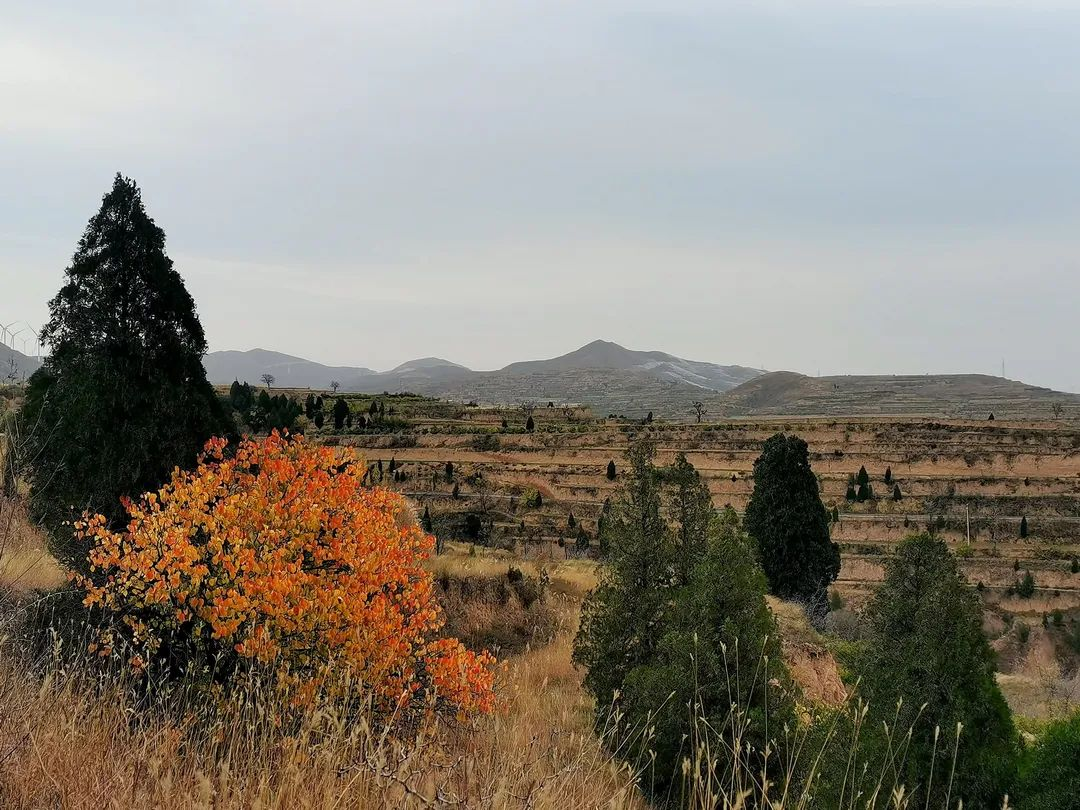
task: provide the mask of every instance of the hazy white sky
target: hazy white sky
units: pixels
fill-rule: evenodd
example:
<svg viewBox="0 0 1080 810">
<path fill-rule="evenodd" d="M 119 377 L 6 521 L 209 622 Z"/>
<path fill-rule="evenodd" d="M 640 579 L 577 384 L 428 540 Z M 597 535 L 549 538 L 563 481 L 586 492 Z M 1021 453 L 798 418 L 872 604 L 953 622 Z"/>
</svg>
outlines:
<svg viewBox="0 0 1080 810">
<path fill-rule="evenodd" d="M 198 304 L 212 349 L 268 347 L 325 362 L 387 368 L 415 356 L 437 355 L 481 369 L 561 353 L 598 337 L 702 360 L 825 373 L 976 371 L 1009 376 L 1074 392 L 1080 384 L 1080 2 L 857 2 L 853 0 L 730 2 L 299 2 L 0 2 L 0 321 L 42 322 L 79 236 L 118 169 L 136 179 Z"/>
</svg>

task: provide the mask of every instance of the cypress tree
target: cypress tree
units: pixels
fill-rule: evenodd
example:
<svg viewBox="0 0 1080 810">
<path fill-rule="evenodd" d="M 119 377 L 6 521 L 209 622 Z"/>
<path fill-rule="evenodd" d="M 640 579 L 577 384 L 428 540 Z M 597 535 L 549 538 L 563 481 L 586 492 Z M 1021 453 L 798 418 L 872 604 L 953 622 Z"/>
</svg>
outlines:
<svg viewBox="0 0 1080 810">
<path fill-rule="evenodd" d="M 349 408 L 347 403 L 344 398 L 338 397 L 332 411 L 335 429 L 340 430 L 345 426 L 345 421 L 349 414 Z"/>
<path fill-rule="evenodd" d="M 752 759 L 763 749 L 774 722 L 779 729 L 790 716 L 785 690 L 787 675 L 782 662 L 775 623 L 764 600 L 765 581 L 755 561 L 752 542 L 733 524 L 720 520 L 712 509 L 707 486 L 684 458 L 666 471 L 655 468 L 653 444 L 647 438 L 630 447 L 620 494 L 599 541 L 609 552 L 598 586 L 586 597 L 572 660 L 586 669 L 585 686 L 595 699 L 597 728 L 604 728 L 609 719 L 609 709 L 616 701 L 626 730 L 650 729 L 651 734 L 629 733 L 624 756 L 632 761 L 650 761 L 648 781 L 642 786 L 661 801 L 677 789 L 692 721 L 687 706 L 718 730 L 724 728 L 733 703 L 753 717 L 738 757 Z M 718 745 L 719 770 L 727 768 L 732 753 Z M 754 652 L 741 656 L 732 652 L 738 648 Z M 767 682 L 780 688 L 766 689 Z"/>
<path fill-rule="evenodd" d="M 1028 524 L 1026 516 L 1022 516 L 1019 528 L 1019 534 L 1020 538 L 1026 538 L 1028 535 Z"/>
<path fill-rule="evenodd" d="M 898 502 L 902 500 L 902 493 L 898 483 L 894 485 L 892 496 L 893 500 Z"/>
<path fill-rule="evenodd" d="M 1009 710 L 995 680 L 995 657 L 982 631 L 982 604 L 976 592 L 966 584 L 944 541 L 925 534 L 907 538 L 898 547 L 895 557 L 888 563 L 886 577 L 865 612 L 870 636 L 856 666 L 872 715 L 867 730 L 886 722 L 895 730 L 894 740 L 912 730 L 901 782 L 917 792 L 911 806 L 943 806 L 950 789 L 953 807 L 962 798 L 964 807 L 999 807 L 1014 773 L 1018 739 Z M 958 751 L 954 745 L 958 722 L 964 724 Z M 935 774 L 928 798 L 925 793 L 931 768 Z"/>
<path fill-rule="evenodd" d="M 530 415 L 527 419 L 526 423 L 525 428 L 527 432 L 533 432 L 535 427 L 534 421 L 532 416 Z"/>
<path fill-rule="evenodd" d="M 614 461 L 610 460 L 607 466 L 606 475 L 608 480 L 614 481 L 616 477 L 616 467 Z"/>
<path fill-rule="evenodd" d="M 455 483 L 452 490 L 452 498 L 455 500 L 459 499 L 460 491 L 458 483 Z"/>
<path fill-rule="evenodd" d="M 31 377 L 22 414 L 26 428 L 32 514 L 51 531 L 53 550 L 61 560 L 81 570 L 86 570 L 86 547 L 75 548 L 67 522 L 85 510 L 102 513 L 113 528 L 122 524 L 125 515 L 119 499 L 159 488 L 169 478 L 174 467 L 191 467 L 208 437 L 235 431 L 208 381 L 201 361 L 208 345 L 193 300 L 165 251 L 165 232 L 146 214 L 140 191 L 132 180 L 117 175 L 98 212 L 91 218 L 65 273 L 65 283 L 49 304 L 50 318 L 40 335 L 51 351 L 41 368 Z M 243 397 L 239 384 L 229 392 Z"/>
<path fill-rule="evenodd" d="M 745 521 L 747 531 L 758 542 L 764 571 L 772 592 L 779 596 L 808 598 L 821 594 L 836 577 L 840 567 L 839 548 L 830 538 L 827 512 L 821 500 L 817 480 L 811 468 L 807 443 L 796 436 L 779 433 L 768 439 L 754 466 L 754 489 L 747 507 Z"/>
<path fill-rule="evenodd" d="M 892 475 L 891 466 L 887 467 L 884 476 L 884 483 L 888 484 L 892 483 Z"/>
<path fill-rule="evenodd" d="M 444 469 L 444 476 L 447 483 L 452 483 L 454 478 L 454 464 L 450 461 L 446 461 Z"/>
<path fill-rule="evenodd" d="M 433 524 L 428 507 L 426 505 L 424 511 L 422 518 L 421 525 L 423 531 L 428 534 L 433 534 Z"/>
<path fill-rule="evenodd" d="M 869 483 L 869 476 L 865 468 L 865 466 L 861 466 L 857 475 L 856 480 L 859 486 L 864 486 Z"/>
</svg>

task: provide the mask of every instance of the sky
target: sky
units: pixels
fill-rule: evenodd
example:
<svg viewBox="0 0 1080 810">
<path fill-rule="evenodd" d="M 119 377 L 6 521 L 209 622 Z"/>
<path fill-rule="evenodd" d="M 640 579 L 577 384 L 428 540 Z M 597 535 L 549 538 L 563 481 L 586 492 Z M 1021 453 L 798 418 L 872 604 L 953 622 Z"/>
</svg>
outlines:
<svg viewBox="0 0 1080 810">
<path fill-rule="evenodd" d="M 0 0 L 0 322 L 43 323 L 79 237 L 117 171 L 135 179 L 198 306 L 211 349 L 271 348 L 326 363 L 385 368 L 433 354 L 480 370 L 563 353 L 598 338 L 695 359 L 817 374 L 983 372 L 1070 391 L 1080 387 L 1080 1 L 862 2 L 856 0 L 441 2 L 15 2 Z"/>
</svg>

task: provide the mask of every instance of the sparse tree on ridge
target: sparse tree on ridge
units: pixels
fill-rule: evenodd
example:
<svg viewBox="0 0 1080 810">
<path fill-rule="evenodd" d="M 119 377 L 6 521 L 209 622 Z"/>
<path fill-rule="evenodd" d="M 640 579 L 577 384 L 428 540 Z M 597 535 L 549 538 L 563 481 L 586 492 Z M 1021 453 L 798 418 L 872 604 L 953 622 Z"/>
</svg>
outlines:
<svg viewBox="0 0 1080 810">
<path fill-rule="evenodd" d="M 273 385 L 276 379 L 274 375 L 269 373 L 263 373 L 260 378 L 266 387 L 267 390 L 269 391 Z"/>
<path fill-rule="evenodd" d="M 332 380 L 329 385 L 332 392 L 336 395 L 340 387 L 340 382 L 336 380 Z"/>
<path fill-rule="evenodd" d="M 698 400 L 696 400 L 691 402 L 691 406 L 695 414 L 697 423 L 701 423 L 703 415 L 708 412 L 703 402 Z"/>
</svg>

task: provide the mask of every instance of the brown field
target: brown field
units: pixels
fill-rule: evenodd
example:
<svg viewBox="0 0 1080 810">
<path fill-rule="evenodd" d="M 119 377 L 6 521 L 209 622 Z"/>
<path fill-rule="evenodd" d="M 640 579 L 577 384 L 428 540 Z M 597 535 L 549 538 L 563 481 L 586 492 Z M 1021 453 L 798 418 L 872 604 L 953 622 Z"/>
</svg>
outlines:
<svg viewBox="0 0 1080 810">
<path fill-rule="evenodd" d="M 777 431 L 796 433 L 808 442 L 825 503 L 841 513 L 832 535 L 841 546 L 843 565 L 836 588 L 856 611 L 882 578 L 891 547 L 908 535 L 931 527 L 950 544 L 971 584 L 981 584 L 987 615 L 999 620 L 988 624 L 1010 686 L 1054 672 L 1061 690 L 1078 669 L 1078 657 L 1066 638 L 1080 618 L 1080 574 L 1072 573 L 1072 560 L 1080 556 L 1080 430 L 1074 422 L 876 417 L 779 417 L 729 420 L 699 424 L 657 422 L 647 427 L 658 443 L 658 463 L 667 463 L 682 451 L 707 479 L 716 504 L 743 510 L 753 489 L 752 466 L 764 440 Z M 493 523 L 492 544 L 506 547 L 516 557 L 564 562 L 575 557 L 568 515 L 593 532 L 603 504 L 620 486 L 605 475 L 609 459 L 621 470 L 628 441 L 646 427 L 635 421 L 593 418 L 587 410 L 538 407 L 533 414 L 536 430 L 524 432 L 525 414 L 519 409 L 466 408 L 417 398 L 414 411 L 406 399 L 394 399 L 396 412 L 409 426 L 393 433 L 324 433 L 322 440 L 359 447 L 371 463 L 394 461 L 406 480 L 390 484 L 429 509 L 441 534 L 460 539 L 459 520 L 469 510 L 487 515 Z M 865 466 L 878 499 L 859 504 L 845 500 L 847 477 Z M 1035 595 L 1024 599 L 1013 591 L 1026 570 L 1035 578 Z M 1006 644 L 1020 622 L 1035 630 L 1025 644 Z M 524 507 L 521 495 L 532 488 L 544 495 L 541 508 Z M 460 496 L 455 500 L 444 474 L 446 462 L 452 462 Z M 888 467 L 903 499 L 894 502 L 882 476 Z M 492 449 L 478 449 L 489 433 L 498 444 Z M 1029 535 L 1021 539 L 1019 523 L 1026 515 Z M 371 398 L 362 398 L 353 408 L 364 408 Z M 1061 625 L 1048 620 L 1060 610 Z"/>
</svg>

